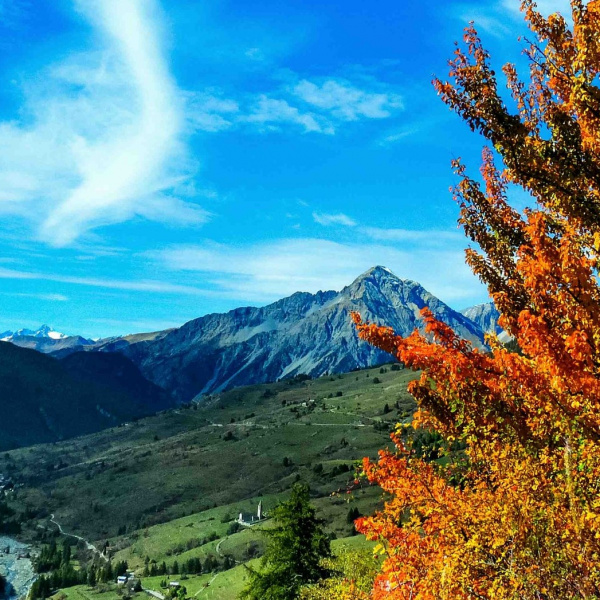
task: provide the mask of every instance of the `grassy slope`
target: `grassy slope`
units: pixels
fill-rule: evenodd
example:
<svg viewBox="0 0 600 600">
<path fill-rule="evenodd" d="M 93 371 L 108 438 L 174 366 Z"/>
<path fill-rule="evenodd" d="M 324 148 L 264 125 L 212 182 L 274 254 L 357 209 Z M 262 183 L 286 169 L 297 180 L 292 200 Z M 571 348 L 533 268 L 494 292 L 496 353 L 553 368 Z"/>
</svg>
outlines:
<svg viewBox="0 0 600 600">
<path fill-rule="evenodd" d="M 183 562 L 192 557 L 229 554 L 239 561 L 246 561 L 249 544 L 263 544 L 258 528 L 246 529 L 227 537 L 228 524 L 241 512 L 254 512 L 260 499 L 267 511 L 285 496 L 296 479 L 310 482 L 319 516 L 325 520 L 327 529 L 340 539 L 351 534 L 346 518 L 350 506 L 357 506 L 363 515 L 372 512 L 380 500 L 380 490 L 368 486 L 346 495 L 347 484 L 354 478 L 353 471 L 332 475 L 333 468 L 350 464 L 366 455 L 374 456 L 378 449 L 389 444 L 388 433 L 396 422 L 409 418 L 415 405 L 405 389 L 414 373 L 389 370 L 382 374 L 378 368 L 310 381 L 251 386 L 209 398 L 203 407 L 179 409 L 78 439 L 0 454 L 0 472 L 10 472 L 23 484 L 13 499 L 18 508 L 30 507 L 37 515 L 28 532 L 34 540 L 40 527 L 53 528 L 45 516 L 53 513 L 66 530 L 100 542 L 108 539 L 116 559 L 125 559 L 141 573 L 145 556 L 162 563 Z M 185 582 L 192 596 L 231 600 L 243 586 L 245 571 L 241 565 L 224 573 L 191 578 Z M 69 600 L 115 600 L 83 586 L 68 591 Z M 214 532 L 219 539 L 187 550 L 186 541 L 204 539 Z M 361 536 L 335 542 L 365 544 Z M 143 580 L 146 587 L 158 586 L 161 578 Z M 386 403 L 394 410 L 384 415 L 383 407 Z M 284 467 L 283 457 L 288 457 L 290 464 Z"/>
<path fill-rule="evenodd" d="M 17 493 L 17 503 L 37 511 L 39 515 L 55 513 L 65 530 L 96 540 L 112 538 L 122 526 L 131 532 L 186 515 L 252 498 L 285 492 L 298 477 L 309 482 L 317 496 L 325 496 L 346 485 L 351 473 L 330 477 L 331 469 L 338 463 L 348 464 L 367 455 L 374 456 L 377 450 L 389 443 L 388 432 L 395 422 L 411 415 L 414 403 L 406 391 L 407 382 L 415 375 L 406 371 L 379 373 L 379 368 L 290 385 L 286 382 L 240 388 L 210 399 L 203 408 L 172 411 L 99 433 L 55 444 L 16 450 L 0 456 L 0 473 L 11 473 L 25 486 Z M 392 407 L 397 400 L 401 408 L 383 416 L 382 409 L 387 402 Z M 316 399 L 316 407 L 311 412 L 299 403 Z M 316 475 L 312 469 L 318 462 L 324 465 L 324 475 Z M 291 460 L 291 466 L 283 466 L 283 456 Z M 343 397 L 326 398 L 339 391 Z M 383 419 L 384 431 L 375 428 Z M 229 431 L 234 438 L 229 441 L 224 440 Z M 373 385 L 375 376 L 382 381 Z"/>
</svg>

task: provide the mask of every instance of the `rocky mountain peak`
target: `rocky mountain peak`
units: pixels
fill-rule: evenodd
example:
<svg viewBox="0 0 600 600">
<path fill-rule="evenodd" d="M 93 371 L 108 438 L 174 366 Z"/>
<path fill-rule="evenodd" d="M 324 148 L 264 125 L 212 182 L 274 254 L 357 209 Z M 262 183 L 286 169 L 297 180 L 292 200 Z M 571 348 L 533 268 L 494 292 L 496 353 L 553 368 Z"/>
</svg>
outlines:
<svg viewBox="0 0 600 600">
<path fill-rule="evenodd" d="M 379 307 L 385 305 L 393 306 L 397 308 L 401 305 L 414 305 L 420 309 L 432 299 L 440 302 L 417 282 L 407 279 L 401 279 L 388 268 L 381 266 L 375 266 L 361 275 L 349 286 L 340 292 L 340 296 L 347 298 L 350 302 L 365 302 L 373 309 L 376 317 Z"/>
<path fill-rule="evenodd" d="M 453 327 L 461 336 L 479 346 L 483 345 L 483 333 L 474 323 L 449 307 L 414 281 L 401 279 L 386 267 L 375 266 L 361 275 L 340 292 L 297 293 L 262 308 L 242 308 L 222 314 L 212 314 L 192 321 L 156 340 L 99 349 L 120 351 L 133 360 L 150 380 L 173 393 L 178 400 L 186 401 L 236 386 L 291 377 L 301 373 L 313 376 L 346 371 L 391 360 L 390 356 L 360 340 L 350 317 L 352 311 L 358 311 L 365 320 L 392 327 L 399 335 L 409 335 L 416 329 L 423 331 L 424 325 L 420 312 L 427 305 L 436 316 Z"/>
<path fill-rule="evenodd" d="M 386 281 L 397 281 L 401 282 L 402 280 L 394 274 L 391 270 L 384 266 L 374 266 L 356 278 L 352 285 L 362 282 L 367 281 L 380 283 Z"/>
<path fill-rule="evenodd" d="M 380 294 L 386 290 L 397 289 L 405 283 L 390 270 L 382 266 L 375 266 L 363 273 L 348 286 L 341 291 L 340 294 L 355 299 L 361 298 L 366 295 Z"/>
</svg>

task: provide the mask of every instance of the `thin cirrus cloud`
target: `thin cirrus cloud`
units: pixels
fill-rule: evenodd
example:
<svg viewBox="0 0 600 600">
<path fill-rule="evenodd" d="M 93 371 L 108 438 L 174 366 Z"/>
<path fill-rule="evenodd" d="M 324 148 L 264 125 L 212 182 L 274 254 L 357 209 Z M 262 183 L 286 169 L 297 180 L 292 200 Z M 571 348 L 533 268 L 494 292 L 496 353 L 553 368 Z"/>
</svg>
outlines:
<svg viewBox="0 0 600 600">
<path fill-rule="evenodd" d="M 69 297 L 62 294 L 52 293 L 22 293 L 6 292 L 2 292 L 2 295 L 7 296 L 22 298 L 29 298 L 46 301 L 53 302 L 65 302 L 69 301 Z"/>
<path fill-rule="evenodd" d="M 398 228 L 388 228 L 362 227 L 361 232 L 372 239 L 378 241 L 401 243 L 401 242 L 420 243 L 436 246 L 453 243 L 458 244 L 464 244 L 465 239 L 463 234 L 458 231 L 434 230 L 410 230 Z"/>
<path fill-rule="evenodd" d="M 281 99 L 271 98 L 263 94 L 259 96 L 253 108 L 249 114 L 241 119 L 249 123 L 255 124 L 260 128 L 277 129 L 283 124 L 295 124 L 300 126 L 306 132 L 311 132 L 333 134 L 335 129 L 327 120 L 322 117 L 310 112 L 302 112 L 296 107 L 289 104 L 287 100 Z"/>
<path fill-rule="evenodd" d="M 546 17 L 553 13 L 559 13 L 565 17 L 568 17 L 571 13 L 570 0 L 536 0 L 536 5 L 539 12 Z M 515 14 L 522 15 L 520 8 L 521 4 L 521 0 L 501 0 L 501 7 Z"/>
<path fill-rule="evenodd" d="M 235 100 L 226 98 L 220 90 L 185 94 L 189 124 L 193 129 L 208 132 L 217 132 L 237 127 L 243 127 L 259 133 L 297 129 L 304 133 L 314 133 L 332 135 L 342 126 L 353 121 L 392 118 L 404 109 L 400 95 L 381 82 L 370 82 L 375 89 L 359 87 L 344 79 L 329 78 L 317 83 L 304 79 L 268 92 L 245 96 Z"/>
<path fill-rule="evenodd" d="M 187 92 L 183 95 L 186 106 L 186 115 L 188 122 L 192 129 L 210 132 L 218 132 L 231 128 L 237 119 L 240 112 L 240 107 L 238 102 L 234 100 L 221 97 L 218 90 L 208 90 L 203 92 Z"/>
<path fill-rule="evenodd" d="M 361 118 L 376 119 L 389 118 L 395 111 L 404 109 L 400 95 L 387 92 L 372 92 L 357 88 L 346 81 L 326 80 L 319 85 L 307 80 L 302 80 L 293 89 L 294 94 L 308 104 L 322 110 L 327 111 L 334 117 L 343 121 L 355 121 Z"/>
<path fill-rule="evenodd" d="M 90 228 L 125 220 L 137 214 L 147 218 L 180 223 L 203 223 L 209 215 L 196 205 L 178 197 L 177 190 L 190 176 L 192 168 L 181 140 L 184 129 L 183 107 L 178 90 L 169 73 L 160 45 L 157 10 L 152 0 L 134 0 L 124 3 L 117 0 L 78 0 L 76 5 L 80 13 L 92 26 L 100 44 L 94 51 L 74 55 L 60 63 L 49 66 L 43 75 L 24 87 L 25 102 L 21 121 L 0 123 L 0 211 L 25 215 L 38 214 L 39 237 L 55 246 L 68 245 Z"/>
<path fill-rule="evenodd" d="M 464 263 L 462 250 L 450 246 L 439 248 L 412 245 L 406 251 L 382 244 L 364 243 L 345 244 L 317 238 L 280 239 L 242 247 L 209 243 L 199 246 L 177 246 L 151 253 L 149 257 L 170 271 L 202 274 L 203 281 L 223 297 L 252 302 L 269 302 L 298 291 L 339 290 L 349 284 L 362 272 L 377 264 L 383 264 L 390 268 L 400 277 L 418 281 L 433 294 L 448 302 L 462 302 L 484 296 L 483 288 Z"/>
<path fill-rule="evenodd" d="M 434 230 L 411 230 L 399 228 L 381 228 L 366 226 L 358 226 L 357 222 L 346 214 L 340 213 L 332 214 L 313 212 L 312 216 L 314 221 L 323 226 L 338 226 L 355 228 L 357 233 L 379 242 L 410 243 L 417 243 L 432 246 L 439 246 L 447 244 L 464 244 L 464 235 L 458 231 Z"/>
<path fill-rule="evenodd" d="M 323 213 L 313 212 L 312 215 L 314 221 L 319 224 L 324 226 L 335 225 L 340 225 L 350 227 L 356 226 L 356 222 L 350 217 L 342 213 L 332 214 L 327 214 Z"/>
<path fill-rule="evenodd" d="M 46 281 L 58 283 L 88 287 L 130 291 L 149 292 L 153 293 L 200 296 L 212 296 L 212 291 L 202 289 L 187 285 L 174 284 L 163 281 L 145 280 L 141 281 L 72 276 L 64 276 L 52 273 L 35 272 L 10 269 L 0 267 L 0 279 L 13 280 Z"/>
</svg>

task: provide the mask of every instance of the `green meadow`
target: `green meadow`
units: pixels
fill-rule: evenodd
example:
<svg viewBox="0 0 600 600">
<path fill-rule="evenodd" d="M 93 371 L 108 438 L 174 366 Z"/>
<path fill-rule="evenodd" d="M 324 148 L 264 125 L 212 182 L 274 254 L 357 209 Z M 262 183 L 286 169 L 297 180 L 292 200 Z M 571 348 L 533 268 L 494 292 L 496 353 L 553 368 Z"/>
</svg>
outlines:
<svg viewBox="0 0 600 600">
<path fill-rule="evenodd" d="M 352 523 L 347 520 L 351 508 L 366 516 L 381 505 L 381 490 L 364 482 L 354 483 L 362 457 L 376 457 L 379 449 L 390 446 L 389 434 L 399 422 L 410 421 L 415 404 L 405 388 L 415 373 L 386 366 L 311 380 L 297 379 L 241 388 L 206 397 L 201 404 L 185 406 L 115 428 L 68 441 L 16 450 L 0 455 L 0 471 L 13 476 L 19 485 L 10 503 L 28 516 L 22 536 L 38 544 L 56 534 L 57 525 L 49 521 L 52 513 L 65 532 L 78 535 L 100 547 L 107 546 L 114 561 L 124 560 L 141 576 L 145 564 L 182 565 L 191 558 L 227 560 L 236 566 L 225 572 L 188 577 L 185 584 L 192 596 L 229 599 L 243 586 L 244 563 L 261 554 L 265 544 L 259 528 L 269 526 L 269 522 L 238 530 L 234 522 L 240 512 L 255 515 L 259 501 L 267 513 L 283 499 L 296 481 L 310 483 L 312 499 L 329 535 L 338 543 L 364 544 L 364 538 L 354 535 Z M 68 600 L 109 600 L 114 591 L 77 586 L 64 591 Z M 159 586 L 164 577 L 145 578 L 144 586 Z"/>
</svg>

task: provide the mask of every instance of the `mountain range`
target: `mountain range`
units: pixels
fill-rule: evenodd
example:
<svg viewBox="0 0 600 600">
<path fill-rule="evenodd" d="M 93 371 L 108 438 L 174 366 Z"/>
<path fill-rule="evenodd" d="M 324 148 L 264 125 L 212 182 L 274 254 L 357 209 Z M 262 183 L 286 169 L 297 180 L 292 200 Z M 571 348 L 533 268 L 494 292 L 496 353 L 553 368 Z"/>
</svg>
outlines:
<svg viewBox="0 0 600 600">
<path fill-rule="evenodd" d="M 354 368 L 372 366 L 392 358 L 359 339 L 350 317 L 351 311 L 358 311 L 366 320 L 390 326 L 401 335 L 408 335 L 415 329 L 424 329 L 419 310 L 427 305 L 436 316 L 450 325 L 462 336 L 478 346 L 483 346 L 483 332 L 477 324 L 445 304 L 414 281 L 400 279 L 385 267 L 374 267 L 339 292 L 298 293 L 261 308 L 248 307 L 236 309 L 224 314 L 212 314 L 201 317 L 155 338 L 124 344 L 120 341 L 100 345 L 95 349 L 117 351 L 130 358 L 151 381 L 172 392 L 177 401 L 189 401 L 208 394 L 243 385 L 266 382 L 302 374 L 315 377 L 328 373 L 346 372 Z"/>
<path fill-rule="evenodd" d="M 457 333 L 478 347 L 484 347 L 484 333 L 497 332 L 497 312 L 491 303 L 469 308 L 461 312 L 455 311 L 414 281 L 400 279 L 384 266 L 369 269 L 341 291 L 299 292 L 264 307 L 243 307 L 224 313 L 210 314 L 191 321 L 175 329 L 110 338 L 95 341 L 79 336 L 64 336 L 45 326 L 36 331 L 20 330 L 3 337 L 13 345 L 51 355 L 44 359 L 60 363 L 60 377 L 72 378 L 78 386 L 86 381 L 94 390 L 100 385 L 125 397 L 122 411 L 105 408 L 90 396 L 86 401 L 100 415 L 103 411 L 116 416 L 116 422 L 142 414 L 146 409 L 138 403 L 148 394 L 148 411 L 182 402 L 199 401 L 205 396 L 243 385 L 268 382 L 303 374 L 315 377 L 376 365 L 391 360 L 390 356 L 360 340 L 350 318 L 350 313 L 357 310 L 366 321 L 389 326 L 403 337 L 424 327 L 419 311 L 427 305 L 436 317 L 450 325 Z M 17 399 L 25 384 L 13 379 L 12 398 Z M 51 362 L 46 362 L 29 369 L 50 368 Z M 25 357 L 16 355 L 10 359 L 17 362 Z M 126 391 L 123 386 L 129 379 L 132 383 Z M 56 434 L 63 437 L 70 434 L 66 430 Z M 5 394 L 12 394 L 5 386 Z M 33 409 L 39 416 L 40 408 Z"/>
<path fill-rule="evenodd" d="M 70 352 L 94 345 L 94 341 L 80 336 L 69 336 L 56 331 L 51 327 L 47 325 L 42 325 L 39 329 L 35 330 L 25 329 L 20 329 L 16 331 L 7 331 L 0 333 L 0 341 L 10 342 L 18 346 L 35 350 L 44 353 L 52 353 L 67 350 Z"/>
</svg>

